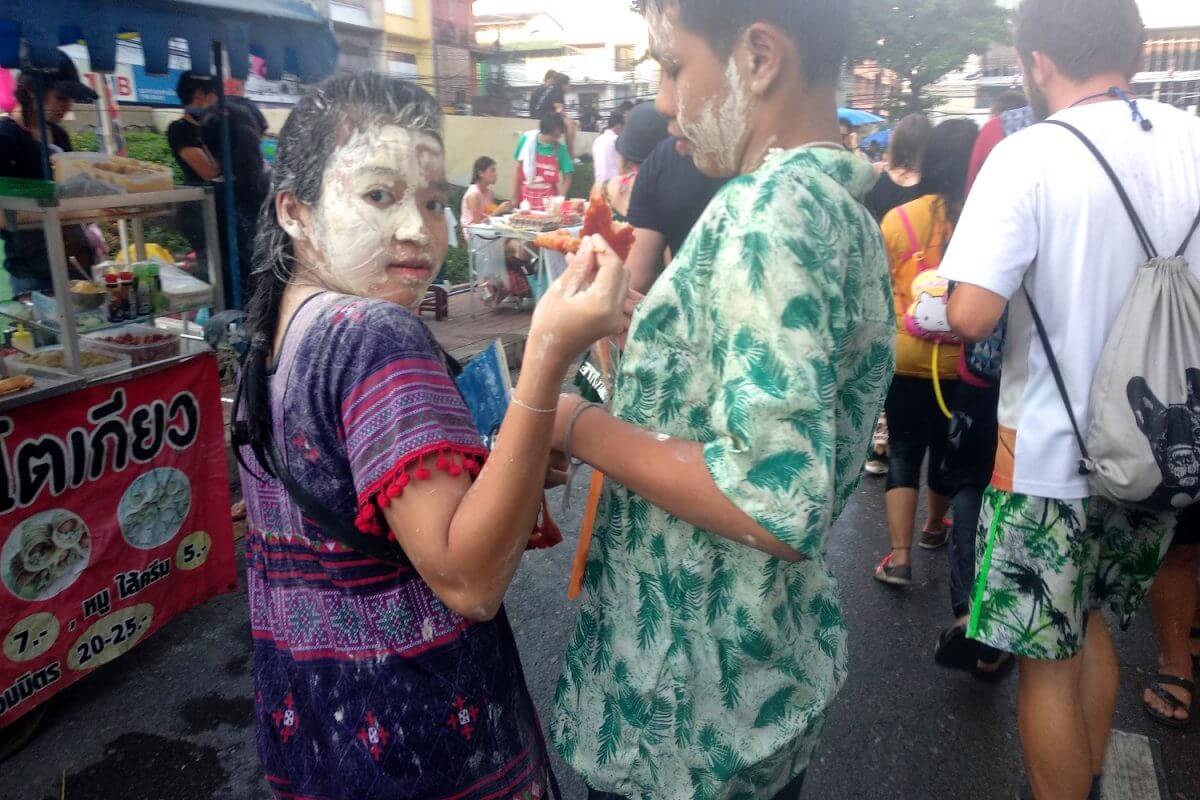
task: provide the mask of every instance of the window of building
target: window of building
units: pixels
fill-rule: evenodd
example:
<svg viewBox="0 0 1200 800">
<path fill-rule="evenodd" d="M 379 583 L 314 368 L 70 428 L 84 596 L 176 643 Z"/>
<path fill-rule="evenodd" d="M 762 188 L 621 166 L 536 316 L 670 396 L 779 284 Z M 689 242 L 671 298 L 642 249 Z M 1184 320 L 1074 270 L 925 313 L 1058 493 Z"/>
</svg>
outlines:
<svg viewBox="0 0 1200 800">
<path fill-rule="evenodd" d="M 615 65 L 616 71 L 623 72 L 629 72 L 635 69 L 636 56 L 634 47 L 630 46 L 617 46 L 615 49 Z"/>
<path fill-rule="evenodd" d="M 398 77 L 414 81 L 417 77 L 417 61 L 415 55 L 401 52 L 391 52 L 389 55 L 389 74 Z"/>
<path fill-rule="evenodd" d="M 415 17 L 414 6 L 413 0 L 385 0 L 385 13 L 395 15 L 403 16 L 411 18 Z"/>
</svg>

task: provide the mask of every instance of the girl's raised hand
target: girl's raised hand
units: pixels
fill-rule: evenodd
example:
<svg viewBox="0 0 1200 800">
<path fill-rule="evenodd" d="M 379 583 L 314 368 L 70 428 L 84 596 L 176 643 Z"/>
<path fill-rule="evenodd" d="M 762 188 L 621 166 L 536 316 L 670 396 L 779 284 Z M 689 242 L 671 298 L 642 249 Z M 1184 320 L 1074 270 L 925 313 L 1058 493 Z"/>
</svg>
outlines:
<svg viewBox="0 0 1200 800">
<path fill-rule="evenodd" d="M 531 326 L 530 341 L 535 351 L 565 366 L 600 339 L 622 333 L 628 325 L 626 310 L 630 277 L 622 262 L 600 236 L 592 236 L 585 240 L 579 252 L 569 261 L 567 270 L 551 287 L 536 309 Z"/>
</svg>

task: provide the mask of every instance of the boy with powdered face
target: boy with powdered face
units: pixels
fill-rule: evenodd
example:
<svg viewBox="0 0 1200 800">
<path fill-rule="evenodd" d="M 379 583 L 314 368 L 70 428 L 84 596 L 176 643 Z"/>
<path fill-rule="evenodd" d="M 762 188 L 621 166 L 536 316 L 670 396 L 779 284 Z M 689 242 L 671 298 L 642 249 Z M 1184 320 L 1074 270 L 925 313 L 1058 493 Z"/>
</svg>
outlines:
<svg viewBox="0 0 1200 800">
<path fill-rule="evenodd" d="M 636 313 L 614 393 L 612 415 L 573 396 L 560 400 L 555 444 L 610 476 L 586 572 L 587 591 L 557 690 L 553 742 L 598 798 L 797 798 L 829 705 L 847 674 L 846 638 L 837 590 L 824 558 L 827 533 L 858 483 L 868 443 L 894 366 L 894 323 L 886 257 L 877 227 L 860 201 L 876 179 L 872 167 L 839 145 L 834 90 L 851 21 L 844 0 L 643 0 L 664 79 L 657 103 L 708 176 L 732 178 L 711 203 L 680 252 Z"/>
</svg>

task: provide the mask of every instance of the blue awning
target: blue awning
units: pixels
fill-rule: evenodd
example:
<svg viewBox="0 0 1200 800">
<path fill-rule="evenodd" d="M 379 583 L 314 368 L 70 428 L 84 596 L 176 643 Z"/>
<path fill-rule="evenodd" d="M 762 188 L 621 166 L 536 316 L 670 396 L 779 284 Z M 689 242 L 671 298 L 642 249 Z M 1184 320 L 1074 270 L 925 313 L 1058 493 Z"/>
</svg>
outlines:
<svg viewBox="0 0 1200 800">
<path fill-rule="evenodd" d="M 838 108 L 838 115 L 840 120 L 854 127 L 885 122 L 884 118 L 867 111 L 858 109 L 842 108 Z"/>
<path fill-rule="evenodd" d="M 212 45 L 219 42 L 228 54 L 231 77 L 247 78 L 251 52 L 265 60 L 269 79 L 279 80 L 285 71 L 299 76 L 303 82 L 314 82 L 336 71 L 337 44 L 328 22 L 303 0 L 61 0 L 0 0 L 0 67 L 20 68 L 20 40 L 27 43 L 29 58 L 35 66 L 52 68 L 58 64 L 60 44 L 86 43 L 92 68 L 99 72 L 113 72 L 116 67 L 117 39 L 120 34 L 137 33 L 141 39 L 147 73 L 164 75 L 169 72 L 168 40 L 175 38 L 187 41 L 193 70 L 206 74 L 212 70 Z"/>
</svg>

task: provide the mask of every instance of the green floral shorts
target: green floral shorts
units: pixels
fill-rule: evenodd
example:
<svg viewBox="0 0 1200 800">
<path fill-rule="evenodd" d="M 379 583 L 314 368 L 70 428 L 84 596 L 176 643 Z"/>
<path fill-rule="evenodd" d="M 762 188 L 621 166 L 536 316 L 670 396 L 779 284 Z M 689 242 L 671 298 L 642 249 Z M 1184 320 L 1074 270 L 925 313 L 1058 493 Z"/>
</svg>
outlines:
<svg viewBox="0 0 1200 800">
<path fill-rule="evenodd" d="M 1118 505 L 1104 499 L 1062 500 L 1029 497 L 988 488 L 979 522 L 977 579 L 968 636 L 991 646 L 1024 657 L 1042 660 L 1069 660 L 1082 649 L 1088 613 L 1108 607 L 1126 628 L 1147 594 L 1174 534 L 1176 516 Z"/>
</svg>

